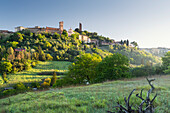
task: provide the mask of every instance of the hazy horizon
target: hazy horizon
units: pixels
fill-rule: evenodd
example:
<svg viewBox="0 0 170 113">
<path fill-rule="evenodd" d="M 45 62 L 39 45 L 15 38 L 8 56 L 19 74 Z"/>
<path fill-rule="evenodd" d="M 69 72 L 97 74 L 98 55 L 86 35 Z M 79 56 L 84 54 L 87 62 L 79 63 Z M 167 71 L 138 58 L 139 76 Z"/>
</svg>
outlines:
<svg viewBox="0 0 170 113">
<path fill-rule="evenodd" d="M 137 41 L 140 48 L 150 48 L 165 47 L 170 48 L 170 6 L 170 1 L 166 0 L 159 1 L 149 0 L 151 1 L 145 0 L 137 0 L 139 1 L 133 0 L 128 1 L 126 0 L 105 0 L 107 1 L 99 0 L 81 0 L 83 1 L 76 0 L 72 1 L 66 0 L 62 1 L 58 0 L 52 0 L 48 1 L 44 0 L 35 0 L 37 1 L 31 0 L 27 1 L 19 0 L 12 1 L 8 0 L 0 0 L 0 14 L 1 12 L 0 21 L 0 30 L 10 30 L 14 31 L 14 28 L 18 26 L 30 27 L 33 26 L 40 26 L 44 27 L 49 26 L 58 28 L 59 24 L 59 21 L 64 21 L 64 27 L 67 31 L 71 26 L 72 30 L 78 27 L 79 22 L 81 22 L 83 26 L 83 30 L 86 30 L 90 32 L 96 32 L 99 34 L 117 40 L 115 41 L 124 40 Z"/>
</svg>

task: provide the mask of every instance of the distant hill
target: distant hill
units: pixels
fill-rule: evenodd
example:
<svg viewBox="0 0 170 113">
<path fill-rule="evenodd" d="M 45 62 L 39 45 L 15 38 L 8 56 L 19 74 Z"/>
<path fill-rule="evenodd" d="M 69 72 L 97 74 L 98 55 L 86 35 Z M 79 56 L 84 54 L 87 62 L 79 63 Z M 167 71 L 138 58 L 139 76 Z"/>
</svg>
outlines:
<svg viewBox="0 0 170 113">
<path fill-rule="evenodd" d="M 99 49 L 112 53 L 121 53 L 123 55 L 127 56 L 129 59 L 130 60 L 130 64 L 136 65 L 140 65 L 142 64 L 144 65 L 149 64 L 153 65 L 154 64 L 159 64 L 161 63 L 161 59 L 159 57 L 155 56 L 148 52 L 138 49 L 134 47 L 129 47 L 125 45 L 112 45 L 108 46 L 103 46 L 99 47 Z"/>
<path fill-rule="evenodd" d="M 170 51 L 170 48 L 167 48 L 160 47 L 156 48 L 140 48 L 140 50 L 145 50 L 145 51 L 150 53 L 156 56 L 160 57 L 164 56 L 165 53 L 169 51 Z"/>
</svg>

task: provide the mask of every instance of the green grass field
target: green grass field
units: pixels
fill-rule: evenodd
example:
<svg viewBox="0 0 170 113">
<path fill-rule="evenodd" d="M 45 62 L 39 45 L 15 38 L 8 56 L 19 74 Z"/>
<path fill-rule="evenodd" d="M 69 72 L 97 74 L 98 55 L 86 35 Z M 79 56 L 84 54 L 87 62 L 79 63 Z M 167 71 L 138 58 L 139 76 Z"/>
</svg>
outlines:
<svg viewBox="0 0 170 113">
<path fill-rule="evenodd" d="M 43 72 L 49 72 L 58 70 L 56 71 L 60 72 L 64 72 L 67 71 L 68 67 L 71 63 L 72 62 L 62 61 L 50 61 L 42 62 L 40 61 L 35 68 L 33 68 L 27 71 L 18 72 L 15 74 L 10 74 L 7 76 L 8 80 L 8 83 L 6 84 L 0 84 L 0 87 L 5 87 L 10 85 L 13 84 L 20 82 L 26 83 L 38 81 L 42 81 L 40 80 L 44 78 L 52 77 L 52 75 L 38 75 L 38 73 Z M 0 82 L 2 81 L 2 77 L 0 75 Z"/>
<path fill-rule="evenodd" d="M 6 113 L 19 113 L 23 112 L 34 113 L 69 113 L 106 113 L 107 109 L 108 110 L 114 111 L 113 106 L 115 106 L 118 100 L 123 104 L 123 100 L 124 96 L 128 96 L 132 90 L 136 88 L 137 89 L 132 96 L 130 103 L 135 102 L 137 98 L 136 99 L 135 94 L 139 93 L 142 88 L 145 88 L 144 93 L 146 93 L 149 88 L 148 83 L 145 78 L 135 78 L 128 80 L 128 79 L 120 81 L 121 80 L 115 81 L 102 83 L 85 86 L 70 87 L 59 89 L 51 89 L 47 91 L 43 91 L 29 92 L 22 94 L 20 94 L 6 98 L 0 100 L 0 111 Z M 170 76 L 155 76 L 156 80 L 153 83 L 156 88 L 154 94 L 151 95 L 152 98 L 157 92 L 158 96 L 155 101 L 156 109 L 155 113 L 170 113 L 170 101 L 169 103 L 170 97 Z"/>
</svg>

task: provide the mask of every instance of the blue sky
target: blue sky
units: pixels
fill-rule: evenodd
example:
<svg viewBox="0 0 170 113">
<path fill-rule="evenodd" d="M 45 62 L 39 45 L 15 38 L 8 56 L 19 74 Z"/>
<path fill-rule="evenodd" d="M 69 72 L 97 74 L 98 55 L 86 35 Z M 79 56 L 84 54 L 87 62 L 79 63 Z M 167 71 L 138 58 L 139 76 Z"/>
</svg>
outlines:
<svg viewBox="0 0 170 113">
<path fill-rule="evenodd" d="M 117 40 L 117 41 L 122 39 L 124 40 L 128 39 L 131 41 L 137 41 L 140 47 L 170 47 L 170 0 L 0 0 L 0 29 L 5 29 L 14 31 L 14 27 L 19 26 L 30 27 L 38 25 L 38 26 L 47 27 L 45 26 L 57 27 L 59 26 L 58 21 L 64 21 L 64 28 L 67 29 L 71 28 L 75 29 L 80 21 L 83 25 L 83 30 L 94 32 L 98 32 L 98 34 Z"/>
</svg>

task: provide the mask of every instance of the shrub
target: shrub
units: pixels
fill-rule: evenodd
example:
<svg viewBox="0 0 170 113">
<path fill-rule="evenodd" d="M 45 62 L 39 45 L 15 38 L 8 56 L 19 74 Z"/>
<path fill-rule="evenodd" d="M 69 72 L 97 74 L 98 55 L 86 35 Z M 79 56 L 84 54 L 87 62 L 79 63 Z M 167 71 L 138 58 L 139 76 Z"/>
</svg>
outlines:
<svg viewBox="0 0 170 113">
<path fill-rule="evenodd" d="M 27 70 L 31 69 L 31 64 L 30 64 L 27 62 L 24 64 L 25 70 Z"/>
<path fill-rule="evenodd" d="M 10 44 L 13 48 L 17 48 L 16 47 L 19 43 L 20 42 L 12 41 L 14 42 L 10 42 Z"/>
<path fill-rule="evenodd" d="M 18 71 L 22 71 L 24 68 L 24 64 L 23 63 L 19 63 L 17 64 L 18 70 Z"/>
<path fill-rule="evenodd" d="M 11 72 L 12 70 L 12 64 L 11 63 L 6 61 L 2 61 L 0 64 L 0 68 L 1 66 L 0 70 L 1 74 L 3 72 Z"/>
<path fill-rule="evenodd" d="M 7 89 L 9 90 L 4 90 L 3 93 L 4 96 L 9 95 L 11 95 L 16 94 L 16 90 L 14 89 Z"/>
<path fill-rule="evenodd" d="M 76 85 L 78 83 L 76 81 L 71 78 L 67 77 L 66 77 L 62 79 L 57 79 L 55 84 L 53 84 L 53 87 L 61 87 L 65 86 Z"/>
<path fill-rule="evenodd" d="M 13 68 L 12 73 L 14 74 L 18 71 L 16 67 L 14 65 Z"/>
<path fill-rule="evenodd" d="M 50 84 L 51 83 L 51 79 L 49 78 L 47 78 L 43 81 Z"/>
<path fill-rule="evenodd" d="M 53 58 L 50 54 L 47 54 L 46 57 L 46 59 L 50 61 L 54 59 Z"/>
<path fill-rule="evenodd" d="M 6 78 L 4 78 L 4 82 L 7 83 L 8 79 Z"/>
<path fill-rule="evenodd" d="M 64 81 L 63 79 L 59 79 L 55 81 L 57 82 L 54 84 L 53 83 L 53 87 L 62 87 L 64 84 L 63 85 Z"/>
<path fill-rule="evenodd" d="M 26 90 L 26 88 L 24 84 L 20 82 L 21 83 L 18 83 L 15 85 L 14 86 L 15 89 L 18 90 Z"/>
<path fill-rule="evenodd" d="M 36 82 L 32 82 L 34 83 L 31 83 L 31 87 L 34 88 L 40 88 L 40 83 Z"/>
<path fill-rule="evenodd" d="M 46 82 L 42 83 L 41 86 L 42 88 L 46 88 L 50 87 L 50 84 Z"/>
<path fill-rule="evenodd" d="M 52 47 L 51 43 L 46 41 L 43 46 L 46 50 L 46 48 L 51 48 Z"/>
<path fill-rule="evenodd" d="M 38 62 L 40 61 L 35 61 L 36 64 L 40 63 Z"/>
<path fill-rule="evenodd" d="M 149 66 L 143 66 L 141 67 L 132 68 L 131 70 L 131 73 L 132 77 L 138 77 L 145 76 L 152 75 L 156 74 L 156 69 L 153 68 L 155 67 Z"/>
<path fill-rule="evenodd" d="M 3 79 L 5 79 L 7 75 L 6 76 L 6 72 L 2 72 L 4 73 L 2 75 Z"/>
<path fill-rule="evenodd" d="M 46 88 L 50 86 L 51 80 L 50 78 L 46 78 L 42 84 L 41 85 L 42 88 Z"/>
<path fill-rule="evenodd" d="M 36 67 L 36 62 L 32 62 L 31 66 L 34 67 Z"/>
</svg>

